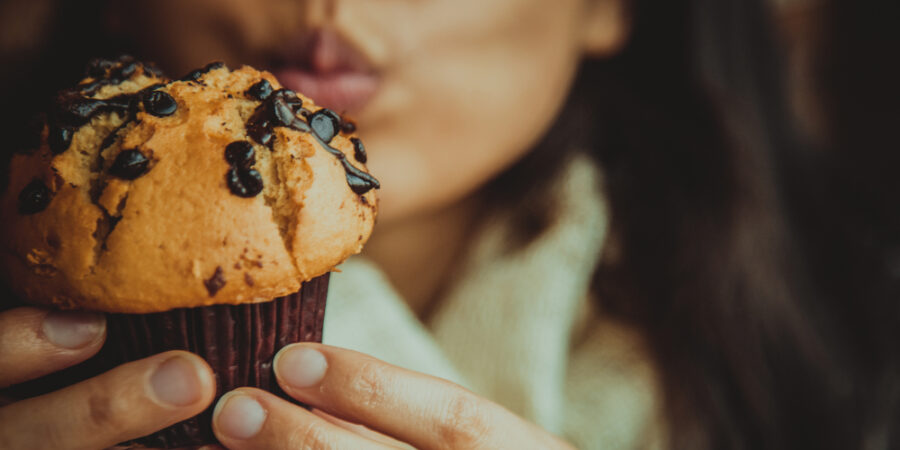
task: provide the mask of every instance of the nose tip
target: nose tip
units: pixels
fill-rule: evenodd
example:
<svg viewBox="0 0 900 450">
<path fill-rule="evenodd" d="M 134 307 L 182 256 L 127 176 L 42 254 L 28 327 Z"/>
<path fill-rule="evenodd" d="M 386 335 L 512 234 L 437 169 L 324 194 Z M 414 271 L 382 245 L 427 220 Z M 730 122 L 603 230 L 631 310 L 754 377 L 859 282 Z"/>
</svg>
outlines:
<svg viewBox="0 0 900 450">
<path fill-rule="evenodd" d="M 334 32 L 326 29 L 319 29 L 314 34 L 310 42 L 309 56 L 310 64 L 313 70 L 320 73 L 326 73 L 337 70 L 340 63 L 340 44 Z"/>
<path fill-rule="evenodd" d="M 304 17 L 303 24 L 311 29 L 319 29 L 329 24 L 334 18 L 336 7 L 336 0 L 305 0 Z"/>
</svg>

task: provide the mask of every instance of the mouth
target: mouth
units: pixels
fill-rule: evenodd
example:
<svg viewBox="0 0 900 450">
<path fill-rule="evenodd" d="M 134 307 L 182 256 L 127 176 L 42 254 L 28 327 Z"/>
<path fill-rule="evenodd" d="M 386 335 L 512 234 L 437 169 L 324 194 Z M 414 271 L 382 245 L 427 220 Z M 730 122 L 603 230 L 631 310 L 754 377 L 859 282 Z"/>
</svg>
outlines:
<svg viewBox="0 0 900 450">
<path fill-rule="evenodd" d="M 304 94 L 320 105 L 340 113 L 356 112 L 362 109 L 377 91 L 379 84 L 379 78 L 373 67 L 360 52 L 345 41 L 332 30 L 322 29 L 299 37 L 287 46 L 284 52 L 274 62 L 272 72 L 285 87 Z"/>
</svg>

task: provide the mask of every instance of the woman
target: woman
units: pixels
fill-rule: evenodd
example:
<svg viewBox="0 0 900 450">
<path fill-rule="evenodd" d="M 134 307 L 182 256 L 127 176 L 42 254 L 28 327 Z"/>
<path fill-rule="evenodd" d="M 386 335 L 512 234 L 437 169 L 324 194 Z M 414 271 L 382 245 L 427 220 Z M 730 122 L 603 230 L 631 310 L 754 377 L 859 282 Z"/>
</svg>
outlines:
<svg viewBox="0 0 900 450">
<path fill-rule="evenodd" d="M 818 199 L 833 198 L 839 211 L 852 211 L 857 177 L 868 176 L 875 193 L 892 180 L 865 159 L 836 184 L 832 181 L 857 130 L 879 145 L 886 128 L 845 117 L 820 141 L 830 143 L 812 158 L 794 133 L 762 4 L 742 1 L 623 2 L 600 0 L 562 3 L 549 10 L 543 2 L 395 2 L 250 3 L 246 2 L 136 2 L 93 12 L 122 46 L 178 72 L 213 58 L 271 67 L 305 92 L 320 89 L 327 103 L 354 114 L 372 152 L 372 168 L 384 181 L 382 220 L 366 254 L 376 265 L 355 261 L 331 294 L 327 342 L 362 349 L 397 364 L 462 382 L 480 395 L 334 347 L 300 346 L 281 354 L 275 368 L 293 396 L 331 414 L 310 414 L 250 390 L 221 399 L 214 430 L 230 449 L 306 445 L 320 448 L 389 445 L 396 439 L 421 447 L 548 447 L 565 445 L 529 420 L 586 447 L 761 448 L 853 448 L 865 441 L 889 447 L 895 408 L 895 333 L 886 317 L 895 317 L 884 250 L 874 243 L 893 242 L 891 209 L 877 204 L 866 210 L 873 217 L 835 216 Z M 156 373 L 161 356 L 123 366 L 87 384 L 0 409 L 2 435 L 15 446 L 50 438 L 56 447 L 108 445 L 144 434 L 201 411 L 210 400 L 203 362 L 184 356 L 192 363 Z M 52 317 L 43 335 L 79 348 L 66 350 L 21 330 L 41 330 L 44 313 L 19 308 L 2 314 L 5 386 L 79 361 L 99 348 L 103 327 L 95 320 Z M 826 78 L 828 112 L 860 111 L 841 93 L 848 80 Z M 92 51 L 105 42 L 76 20 L 59 35 L 80 31 Z M 603 174 L 578 156 L 583 148 L 594 149 Z M 381 292 L 368 297 L 381 309 L 369 315 L 359 287 Z M 561 106 L 584 55 L 601 58 L 583 63 L 565 107 Z M 861 307 L 848 302 L 857 287 L 866 286 Z M 826 24 L 854 23 L 854 14 L 835 15 Z M 121 400 L 96 394 L 101 383 Z M 839 272 L 837 261 L 849 261 L 856 270 Z M 841 62 L 847 54 L 836 52 L 824 60 Z M 367 329 L 382 333 L 372 346 Z M 605 195 L 591 187 L 603 178 Z M 380 436 L 340 419 L 381 431 Z"/>
</svg>

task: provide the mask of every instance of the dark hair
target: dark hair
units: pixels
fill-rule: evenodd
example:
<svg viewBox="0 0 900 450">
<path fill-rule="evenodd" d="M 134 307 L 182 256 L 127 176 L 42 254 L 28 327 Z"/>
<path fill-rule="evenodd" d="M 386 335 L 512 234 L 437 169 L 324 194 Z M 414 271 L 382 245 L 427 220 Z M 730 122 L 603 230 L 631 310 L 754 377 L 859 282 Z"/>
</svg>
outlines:
<svg viewBox="0 0 900 450">
<path fill-rule="evenodd" d="M 665 388 L 671 443 L 674 448 L 887 448 L 900 444 L 892 429 L 898 418 L 898 274 L 900 212 L 888 193 L 897 191 L 896 138 L 887 134 L 898 127 L 897 69 L 881 77 L 873 62 L 896 53 L 897 28 L 869 5 L 829 2 L 819 68 L 828 131 L 824 146 L 812 146 L 795 131 L 766 2 L 743 0 L 693 0 L 654 2 L 632 1 L 633 34 L 623 53 L 594 67 L 595 149 L 606 174 L 606 187 L 612 207 L 616 255 L 596 272 L 595 289 L 604 311 L 626 319 L 644 331 L 661 370 Z"/>
</svg>

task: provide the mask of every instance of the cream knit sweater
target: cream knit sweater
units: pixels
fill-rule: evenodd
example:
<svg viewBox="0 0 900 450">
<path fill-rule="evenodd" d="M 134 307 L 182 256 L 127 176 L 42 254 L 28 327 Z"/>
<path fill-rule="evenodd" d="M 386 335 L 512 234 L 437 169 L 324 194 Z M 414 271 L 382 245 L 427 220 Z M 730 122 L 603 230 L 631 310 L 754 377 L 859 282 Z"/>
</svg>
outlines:
<svg viewBox="0 0 900 450">
<path fill-rule="evenodd" d="M 569 440 L 579 448 L 615 449 L 664 448 L 664 430 L 660 413 L 661 393 L 654 367 L 644 351 L 640 336 L 624 326 L 597 315 L 587 297 L 589 283 L 607 234 L 608 220 L 604 197 L 599 190 L 600 171 L 583 156 L 574 159 L 548 193 L 556 205 L 556 221 L 537 239 L 511 252 L 503 246 L 512 217 L 500 218 L 482 227 L 464 263 L 462 272 L 427 324 L 417 318 L 376 267 L 362 258 L 348 260 L 332 278 L 325 321 L 324 343 L 359 350 L 396 365 L 452 380 Z"/>
</svg>

